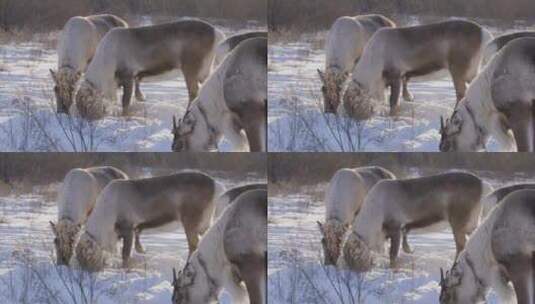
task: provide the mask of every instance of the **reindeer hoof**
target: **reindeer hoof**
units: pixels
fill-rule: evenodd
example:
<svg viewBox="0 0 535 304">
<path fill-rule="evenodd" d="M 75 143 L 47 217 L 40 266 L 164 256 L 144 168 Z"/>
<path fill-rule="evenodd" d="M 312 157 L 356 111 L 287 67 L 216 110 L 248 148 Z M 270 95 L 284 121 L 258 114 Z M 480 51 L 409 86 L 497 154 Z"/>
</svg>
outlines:
<svg viewBox="0 0 535 304">
<path fill-rule="evenodd" d="M 135 249 L 137 253 L 144 254 L 146 253 L 143 247 L 141 246 L 135 246 Z"/>
<path fill-rule="evenodd" d="M 404 252 L 408 254 L 412 254 L 413 252 L 413 250 L 408 246 L 410 245 L 403 245 L 402 248 Z"/>
<path fill-rule="evenodd" d="M 146 99 L 145 100 L 145 95 L 142 93 L 137 94 L 135 96 L 136 100 L 140 102 L 144 102 Z"/>
<path fill-rule="evenodd" d="M 408 102 L 413 102 L 414 100 L 414 96 L 412 94 L 408 93 L 403 95 L 403 99 Z"/>
</svg>

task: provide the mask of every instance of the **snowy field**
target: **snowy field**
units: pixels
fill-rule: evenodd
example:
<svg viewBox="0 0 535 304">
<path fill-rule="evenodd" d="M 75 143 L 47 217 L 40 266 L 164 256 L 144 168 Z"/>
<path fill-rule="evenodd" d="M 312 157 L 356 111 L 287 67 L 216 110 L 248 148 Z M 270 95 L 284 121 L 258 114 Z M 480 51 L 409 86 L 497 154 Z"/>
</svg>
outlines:
<svg viewBox="0 0 535 304">
<path fill-rule="evenodd" d="M 174 231 L 170 230 L 164 232 L 148 231 L 142 235 L 141 241 L 145 248 L 146 254 L 133 253 L 134 266 L 126 270 L 120 268 L 120 254 L 112 261 L 112 265 L 96 275 L 92 275 L 63 266 L 55 266 L 55 258 L 52 232 L 49 225 L 50 220 L 56 221 L 57 212 L 56 199 L 56 191 L 59 184 L 35 187 L 31 193 L 0 196 L 0 303 L 86 303 L 171 303 L 172 288 L 172 267 L 180 270 L 183 266 L 188 253 L 186 237 L 181 227 Z M 228 179 L 216 178 L 222 174 L 214 172 L 209 173 L 228 188 L 243 183 L 263 181 L 255 176 L 246 176 L 239 181 Z M 221 303 L 231 303 L 229 295 L 224 292 L 220 298 Z"/>
<path fill-rule="evenodd" d="M 127 151 L 131 152 L 158 151 L 171 151 L 172 135 L 172 116 L 182 117 L 188 102 L 188 95 L 184 79 L 181 73 L 157 82 L 145 82 L 140 85 L 146 97 L 146 102 L 138 102 L 133 99 L 130 117 L 121 117 L 120 97 L 123 91 L 118 91 L 118 102 L 111 107 L 112 114 L 103 119 L 91 124 L 84 120 L 56 114 L 52 80 L 48 69 L 57 69 L 57 56 L 54 42 L 57 38 L 58 33 L 50 33 L 45 35 L 36 35 L 31 42 L 0 44 L 0 151 Z M 212 22 L 228 36 L 239 32 L 262 29 L 261 25 L 251 22 L 238 26 Z M 229 144 L 223 142 L 220 146 L 220 151 L 230 150 Z M 151 24 L 150 19 L 144 17 L 141 24 Z"/>
<path fill-rule="evenodd" d="M 409 151 L 438 151 L 440 116 L 450 117 L 456 100 L 452 81 L 447 71 L 438 72 L 425 78 L 411 79 L 408 90 L 414 95 L 414 102 L 400 101 L 400 113 L 394 117 L 388 117 L 387 103 L 375 106 L 379 113 L 369 120 L 360 122 L 323 113 L 323 102 L 321 92 L 321 84 L 316 69 L 324 70 L 325 55 L 323 45 L 327 32 L 302 35 L 298 41 L 272 43 L 269 47 L 268 95 L 269 99 L 269 139 L 268 146 L 270 151 L 394 151 L 398 152 Z M 530 28 L 521 22 L 505 29 L 494 25 L 486 27 L 495 35 Z M 410 18 L 403 24 L 414 25 L 420 23 L 415 18 Z M 487 148 L 492 151 L 498 147 L 492 141 Z"/>
<path fill-rule="evenodd" d="M 295 303 L 325 304 L 330 303 L 364 303 L 369 304 L 378 303 L 418 303 L 422 304 L 437 303 L 440 291 L 439 282 L 440 276 L 439 267 L 450 270 L 455 253 L 455 247 L 451 231 L 446 224 L 439 224 L 425 231 L 411 232 L 408 239 L 414 254 L 406 254 L 400 250 L 399 267 L 394 270 L 390 269 L 386 249 L 384 255 L 377 256 L 376 262 L 380 265 L 368 273 L 358 274 L 323 265 L 323 255 L 320 241 L 321 237 L 316 221 L 324 222 L 323 192 L 327 183 L 302 187 L 297 193 L 279 193 L 269 198 L 268 246 L 269 272 L 268 286 L 270 303 L 290 304 Z M 495 188 L 512 183 L 535 181 L 523 175 L 519 175 L 512 178 L 498 178 L 490 172 L 478 172 L 481 177 Z M 496 297 L 491 293 L 488 303 L 497 303 Z M 415 171 L 411 171 L 410 177 L 421 176 Z"/>
</svg>

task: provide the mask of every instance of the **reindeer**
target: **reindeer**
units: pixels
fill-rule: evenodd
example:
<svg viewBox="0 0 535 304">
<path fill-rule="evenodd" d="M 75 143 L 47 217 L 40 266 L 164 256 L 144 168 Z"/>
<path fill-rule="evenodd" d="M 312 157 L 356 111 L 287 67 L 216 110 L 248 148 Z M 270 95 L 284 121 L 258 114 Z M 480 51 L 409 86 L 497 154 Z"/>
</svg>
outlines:
<svg viewBox="0 0 535 304">
<path fill-rule="evenodd" d="M 519 38 L 510 42 L 497 53 L 469 87 L 466 97 L 457 104 L 450 118 L 445 121 L 441 116 L 440 129 L 441 138 L 439 148 L 441 152 L 460 151 L 481 151 L 485 149 L 487 142 L 491 136 L 497 141 L 503 151 L 509 151 L 530 152 L 535 151 L 535 126 L 534 113 L 535 85 L 532 80 L 535 76 L 535 38 Z"/>
<path fill-rule="evenodd" d="M 232 202 L 234 202 L 236 197 L 240 196 L 244 192 L 251 190 L 262 189 L 267 191 L 267 185 L 260 183 L 255 183 L 251 184 L 247 184 L 235 187 L 228 190 L 224 193 L 217 199 L 215 212 L 214 214 L 214 218 L 218 218 L 228 206 L 230 206 Z"/>
<path fill-rule="evenodd" d="M 113 167 L 106 166 L 104 167 L 76 168 L 69 171 L 65 177 L 59 194 L 57 223 L 50 221 L 50 225 L 55 237 L 54 242 L 56 251 L 57 265 L 68 265 L 73 254 L 76 241 L 80 232 L 81 228 L 86 222 L 96 203 L 97 197 L 105 186 L 113 180 L 127 180 L 128 177 L 123 171 Z M 136 247 L 140 248 L 142 244 L 136 243 Z"/>
<path fill-rule="evenodd" d="M 359 211 L 369 190 L 378 182 L 384 179 L 395 179 L 394 174 L 383 168 L 376 166 L 352 168 L 344 168 L 337 171 L 333 176 L 325 193 L 325 205 L 326 209 L 325 218 L 325 223 L 317 222 L 322 237 L 321 241 L 324 254 L 324 264 L 329 265 L 336 264 L 339 257 L 343 239 L 347 231 L 350 227 Z M 404 249 L 408 249 L 408 245 L 404 243 Z"/>
<path fill-rule="evenodd" d="M 535 38 L 535 31 L 523 31 L 521 32 L 516 32 L 502 35 L 497 37 L 487 44 L 484 50 L 482 64 L 485 65 L 489 62 L 495 54 L 499 51 L 507 44 L 511 41 L 515 39 L 528 37 Z"/>
<path fill-rule="evenodd" d="M 266 151 L 266 137 L 267 77 L 267 38 L 251 38 L 242 42 L 227 56 L 223 62 L 204 84 L 197 99 L 193 101 L 181 120 L 177 123 L 173 116 L 173 137 L 172 150 L 177 152 L 186 151 L 212 151 L 217 149 L 217 145 L 223 135 L 232 143 L 235 151 L 245 151 L 248 147 L 251 152 Z"/>
<path fill-rule="evenodd" d="M 490 288 L 494 288 L 500 299 L 500 303 L 509 303 L 515 296 L 518 304 L 535 304 L 535 190 L 529 189 L 515 191 L 505 196 L 501 203 L 495 208 L 470 238 L 465 248 L 454 263 L 450 271 L 444 275 L 442 268 L 440 283 L 441 288 L 440 299 L 440 304 L 468 304 L 484 302 Z M 513 289 L 508 283 L 512 283 Z"/>
<path fill-rule="evenodd" d="M 252 31 L 250 32 L 246 32 L 233 35 L 229 37 L 219 44 L 216 49 L 216 53 L 214 61 L 214 66 L 216 67 L 220 65 L 223 61 L 226 56 L 237 46 L 243 41 L 247 39 L 256 38 L 268 38 L 267 31 Z"/>
<path fill-rule="evenodd" d="M 443 69 L 448 69 L 452 77 L 458 101 L 464 97 L 467 83 L 472 81 L 478 73 L 483 49 L 487 42 L 492 39 L 492 35 L 476 23 L 462 20 L 452 20 L 444 22 L 407 27 L 393 28 L 383 28 L 377 31 L 368 42 L 359 61 L 353 70 L 352 79 L 344 95 L 343 101 L 345 110 L 349 116 L 355 116 L 354 110 L 368 104 L 373 105 L 373 101 L 385 101 L 384 89 L 390 86 L 390 116 L 398 112 L 399 95 L 402 81 L 407 81 L 413 77 L 427 75 Z"/>
<path fill-rule="evenodd" d="M 527 189 L 531 189 L 535 190 L 535 184 L 514 184 L 499 188 L 484 197 L 482 201 L 482 218 L 485 218 L 489 214 L 492 209 L 500 203 L 505 196 L 512 192 L 519 190 Z"/>
<path fill-rule="evenodd" d="M 242 303 L 247 302 L 253 304 L 263 304 L 267 302 L 266 295 L 267 271 L 267 190 L 256 189 L 247 191 L 239 195 L 235 200 L 223 213 L 202 239 L 196 251 L 191 255 L 183 269 L 177 275 L 173 268 L 173 289 L 172 303 L 177 304 L 198 304 L 217 303 L 218 297 L 222 289 L 226 289 L 231 295 L 234 303 Z"/>
<path fill-rule="evenodd" d="M 69 113 L 70 106 L 72 105 L 77 84 L 82 76 L 94 55 L 100 41 L 108 31 L 116 27 L 127 28 L 128 24 L 123 20 L 116 16 L 108 14 L 101 15 L 93 15 L 85 17 L 78 16 L 70 18 L 65 25 L 59 38 L 58 57 L 58 66 L 57 71 L 50 69 L 50 73 L 55 84 L 54 89 L 58 113 Z"/>
<path fill-rule="evenodd" d="M 383 180 L 377 183 L 369 192 L 359 213 L 354 220 L 351 233 L 347 238 L 343 250 L 343 257 L 349 268 L 359 271 L 366 271 L 372 268 L 373 262 L 372 251 L 382 252 L 385 240 L 390 238 L 390 265 L 394 267 L 398 256 L 402 230 L 408 232 L 413 229 L 426 227 L 442 221 L 447 221 L 451 226 L 458 254 L 464 248 L 468 234 L 475 230 L 479 222 L 481 207 L 480 202 L 485 190 L 485 186 L 481 179 L 472 174 L 461 172 L 453 172 L 436 175 L 402 180 Z"/>
<path fill-rule="evenodd" d="M 183 20 L 174 22 L 143 27 L 111 30 L 102 40 L 88 68 L 85 79 L 81 85 L 76 97 L 76 102 L 79 113 L 84 117 L 90 119 L 97 119 L 102 117 L 106 111 L 106 106 L 104 99 L 115 101 L 117 87 L 123 87 L 122 105 L 123 109 L 123 115 L 127 115 L 131 100 L 134 82 L 140 82 L 147 77 L 156 76 L 179 69 L 183 72 L 188 90 L 190 103 L 198 94 L 199 82 L 204 82 L 210 74 L 216 47 L 224 38 L 224 34 L 208 23 L 198 20 Z"/>
<path fill-rule="evenodd" d="M 327 36 L 326 43 L 325 71 L 317 70 L 318 74 L 323 85 L 321 87 L 324 103 L 324 111 L 327 113 L 336 113 L 340 102 L 342 90 L 347 79 L 362 55 L 365 46 L 368 41 L 377 30 L 386 27 L 396 27 L 395 23 L 391 20 L 381 15 L 375 14 L 370 15 L 348 16 L 339 17 L 332 25 Z M 406 83 L 404 83 L 404 97 L 408 98 L 412 98 L 406 87 Z"/>
<path fill-rule="evenodd" d="M 94 210 L 88 219 L 85 231 L 80 238 L 76 250 L 77 259 L 83 269 L 91 271 L 100 271 L 106 264 L 106 253 L 114 253 L 118 241 L 122 239 L 123 243 L 122 254 L 123 267 L 127 268 L 135 235 L 139 235 L 145 229 L 157 228 L 172 222 L 181 222 L 186 234 L 190 254 L 196 249 L 200 237 L 210 226 L 215 206 L 215 201 L 225 188 L 209 176 L 199 172 L 182 172 L 172 175 L 134 180 L 116 181 L 111 182 L 102 192 L 98 199 Z"/>
</svg>

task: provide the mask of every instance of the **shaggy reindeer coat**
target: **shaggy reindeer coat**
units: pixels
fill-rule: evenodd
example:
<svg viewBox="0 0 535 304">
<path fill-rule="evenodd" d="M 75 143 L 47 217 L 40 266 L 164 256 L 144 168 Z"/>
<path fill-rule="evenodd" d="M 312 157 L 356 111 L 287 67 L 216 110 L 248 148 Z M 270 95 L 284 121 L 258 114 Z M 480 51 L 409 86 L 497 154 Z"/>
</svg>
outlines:
<svg viewBox="0 0 535 304">
<path fill-rule="evenodd" d="M 185 266 L 178 276 L 174 275 L 173 284 L 174 288 L 172 300 L 174 304 L 196 304 L 217 303 L 218 296 L 223 288 L 231 294 L 234 303 L 244 303 L 248 297 L 249 304 L 263 304 L 267 302 L 266 296 L 267 272 L 267 191 L 258 189 L 244 192 L 238 196 L 235 200 L 223 213 L 202 239 L 197 250 L 193 253 Z"/>
<path fill-rule="evenodd" d="M 395 179 L 394 174 L 383 168 L 376 166 L 371 166 L 351 169 L 344 168 L 337 171 L 332 177 L 325 194 L 325 206 L 326 208 L 324 224 L 318 223 L 322 237 L 322 242 L 325 264 L 336 264 L 341 250 L 342 242 L 346 232 L 351 226 L 356 216 L 359 212 L 366 196 L 372 187 L 378 182 L 384 179 Z"/>
<path fill-rule="evenodd" d="M 446 273 L 446 277 L 441 277 L 441 285 L 440 304 L 468 304 L 480 302 L 484 302 L 489 289 L 493 287 L 499 296 L 502 304 L 509 302 L 515 293 L 518 304 L 535 304 L 535 190 L 516 190 L 505 196 L 502 202 L 494 209 L 470 238 L 465 249 L 460 254 L 451 271 Z M 509 281 L 513 284 L 514 291 L 508 286 Z"/>
<path fill-rule="evenodd" d="M 444 69 L 448 69 L 452 77 L 458 101 L 465 96 L 466 84 L 476 77 L 480 64 L 482 51 L 487 42 L 492 39 L 492 35 L 476 23 L 462 20 L 452 20 L 443 22 L 425 25 L 397 28 L 384 28 L 377 31 L 367 44 L 358 63 L 353 71 L 352 79 L 344 96 L 344 108 L 349 115 L 353 116 L 361 114 L 354 111 L 364 105 L 373 110 L 373 100 L 384 101 L 384 89 L 389 86 L 391 90 L 390 101 L 390 110 L 391 114 L 397 113 L 401 85 L 403 80 L 418 76 L 423 76 Z"/>
<path fill-rule="evenodd" d="M 57 71 L 50 70 L 51 76 L 55 83 L 54 90 L 56 98 L 57 108 L 57 113 L 68 113 L 73 102 L 76 86 L 81 76 L 85 71 L 96 51 L 98 44 L 107 32 L 116 27 L 128 27 L 127 23 L 119 17 L 108 14 L 102 15 L 93 15 L 85 17 L 78 16 L 70 18 L 65 25 L 59 38 L 58 55 L 58 67 Z"/>
<path fill-rule="evenodd" d="M 173 121 L 173 128 L 174 138 L 172 146 L 173 151 L 206 151 L 215 150 L 217 145 L 223 136 L 231 142 L 236 151 L 245 151 L 248 145 L 251 152 L 266 151 L 267 75 L 267 38 L 250 38 L 239 44 L 210 77 L 203 86 L 198 97 L 177 125 L 176 120 Z"/>
<path fill-rule="evenodd" d="M 326 41 L 325 71 L 317 70 L 322 82 L 322 92 L 324 100 L 324 109 L 326 113 L 336 113 L 339 105 L 344 84 L 360 58 L 367 42 L 378 29 L 385 27 L 396 27 L 395 23 L 382 15 L 373 14 L 348 17 L 350 16 L 344 16 L 337 19 L 330 28 Z M 409 96 L 407 91 L 403 96 Z"/>
<path fill-rule="evenodd" d="M 535 75 L 535 38 L 519 38 L 510 42 L 497 53 L 470 86 L 466 97 L 460 102 L 446 123 L 441 122 L 441 141 L 439 147 L 441 151 L 483 151 L 490 136 L 494 137 L 505 151 L 510 151 L 515 149 L 520 152 L 533 152 L 535 148 L 535 83 L 533 79 Z"/>
<path fill-rule="evenodd" d="M 73 253 L 76 240 L 80 231 L 82 225 L 84 225 L 88 217 L 92 211 L 96 203 L 97 197 L 107 184 L 114 180 L 120 179 L 124 180 L 129 179 L 127 175 L 119 169 L 112 167 L 107 166 L 103 167 L 92 167 L 84 169 L 78 168 L 70 170 L 65 177 L 59 194 L 57 223 L 50 222 L 53 231 L 55 235 L 54 243 L 56 248 L 57 265 L 68 265 Z"/>
<path fill-rule="evenodd" d="M 189 93 L 190 102 L 198 95 L 199 82 L 203 82 L 209 76 L 217 44 L 224 38 L 224 34 L 208 23 L 198 20 L 184 20 L 170 23 L 134 28 L 112 30 L 104 38 L 98 48 L 94 58 L 88 68 L 85 79 L 81 86 L 76 99 L 78 110 L 82 116 L 92 119 L 101 117 L 106 109 L 103 98 L 116 100 L 116 88 L 123 87 L 122 103 L 123 113 L 127 115 L 135 81 L 140 81 L 146 77 L 155 76 L 175 70 L 182 70 Z"/>
<path fill-rule="evenodd" d="M 439 222 L 448 221 L 452 229 L 458 254 L 464 248 L 467 237 L 477 226 L 479 221 L 481 208 L 480 202 L 485 189 L 482 180 L 472 174 L 461 172 L 448 173 L 424 177 L 401 180 L 383 180 L 376 184 L 368 194 L 360 211 L 353 222 L 352 231 L 343 248 L 344 259 L 349 267 L 356 270 L 369 270 L 372 265 L 372 255 L 371 251 L 382 252 L 385 240 L 390 238 L 390 261 L 393 266 L 399 252 L 402 230 L 408 231 L 418 228 L 424 228 Z"/>
<path fill-rule="evenodd" d="M 190 253 L 196 249 L 200 235 L 206 231 L 210 225 L 215 207 L 215 201 L 222 191 L 224 187 L 207 175 L 197 172 L 181 172 L 173 175 L 126 181 L 114 181 L 107 186 L 99 197 L 95 208 L 88 220 L 85 231 L 76 249 L 76 254 L 82 268 L 93 271 L 101 270 L 105 263 L 105 256 L 103 251 L 114 253 L 118 240 L 123 239 L 122 256 L 124 266 L 128 265 L 135 234 L 140 234 L 142 230 L 159 227 L 172 222 L 179 222 L 183 225 L 188 242 Z"/>
</svg>

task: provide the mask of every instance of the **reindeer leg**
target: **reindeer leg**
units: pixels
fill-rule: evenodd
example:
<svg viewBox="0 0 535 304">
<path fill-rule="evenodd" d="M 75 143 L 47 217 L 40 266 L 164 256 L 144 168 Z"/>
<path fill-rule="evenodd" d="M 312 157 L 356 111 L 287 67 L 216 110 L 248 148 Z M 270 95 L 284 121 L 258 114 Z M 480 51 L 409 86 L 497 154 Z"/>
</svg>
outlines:
<svg viewBox="0 0 535 304">
<path fill-rule="evenodd" d="M 127 268 L 132 249 L 133 242 L 134 236 L 134 229 L 130 228 L 131 229 L 125 228 L 123 229 L 122 229 L 121 233 L 123 240 L 122 259 L 124 268 Z"/>
<path fill-rule="evenodd" d="M 142 254 L 146 252 L 145 251 L 140 241 L 140 236 L 142 229 L 137 228 L 135 231 L 135 251 Z"/>
<path fill-rule="evenodd" d="M 517 299 L 517 303 L 522 304 L 530 304 L 534 303 L 535 292 L 533 289 L 535 283 L 533 281 L 535 274 L 533 273 L 535 270 L 530 267 L 532 265 L 531 256 L 523 256 L 516 255 L 512 256 L 509 256 L 509 262 L 505 263 L 508 274 L 513 284 Z"/>
<path fill-rule="evenodd" d="M 400 245 L 401 237 L 401 229 L 389 229 L 388 234 L 391 240 L 390 252 L 389 257 L 390 255 L 390 267 L 395 269 L 396 265 L 396 261 L 399 254 Z"/>
<path fill-rule="evenodd" d="M 414 101 L 414 96 L 409 92 L 408 87 L 409 77 L 405 76 L 402 79 L 403 91 L 402 95 L 404 100 L 407 101 L 411 102 Z"/>
<path fill-rule="evenodd" d="M 123 92 L 122 102 L 123 112 L 123 116 L 124 116 L 128 115 L 130 103 L 131 103 L 132 93 L 133 93 L 134 81 L 133 77 L 126 77 L 122 80 Z"/>
<path fill-rule="evenodd" d="M 532 141 L 532 137 L 530 134 L 533 132 L 531 122 L 532 122 L 531 113 L 531 109 L 526 107 L 516 107 L 512 109 L 506 114 L 508 119 L 509 125 L 512 129 L 517 146 L 517 152 L 532 152 L 533 148 L 531 143 Z"/>
<path fill-rule="evenodd" d="M 265 112 L 261 111 L 253 111 L 254 115 L 250 115 L 247 121 L 243 121 L 242 125 L 243 124 L 248 141 L 249 142 L 250 152 L 260 152 L 265 151 L 266 144 L 265 139 L 266 139 L 265 118 Z"/>
<path fill-rule="evenodd" d="M 403 251 L 408 254 L 412 254 L 413 252 L 409 245 L 408 240 L 408 236 L 409 230 L 406 226 L 402 228 L 402 237 L 403 235 L 402 247 Z"/>
<path fill-rule="evenodd" d="M 138 76 L 135 80 L 135 96 L 136 100 L 141 102 L 144 101 L 145 101 L 145 97 L 140 88 L 141 78 L 139 77 Z"/>
<path fill-rule="evenodd" d="M 399 109 L 399 101 L 401 85 L 401 78 L 396 78 L 391 80 L 391 85 L 390 106 L 390 115 L 392 116 L 398 113 Z"/>
<path fill-rule="evenodd" d="M 266 282 L 266 263 L 265 256 L 255 255 L 245 255 L 238 261 L 234 261 L 238 267 L 240 276 L 243 280 L 247 289 L 250 304 L 262 304 L 266 303 L 266 292 L 265 288 Z"/>
</svg>

